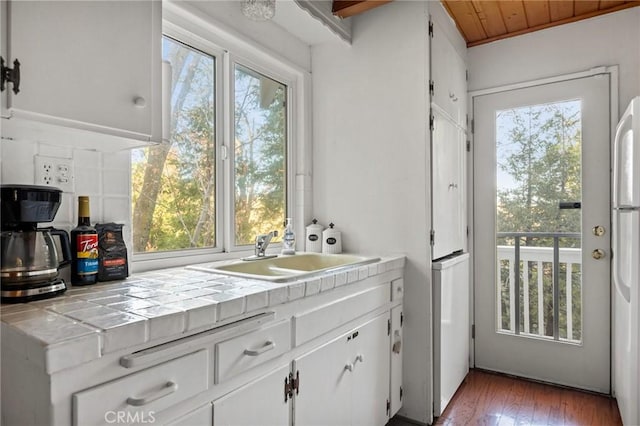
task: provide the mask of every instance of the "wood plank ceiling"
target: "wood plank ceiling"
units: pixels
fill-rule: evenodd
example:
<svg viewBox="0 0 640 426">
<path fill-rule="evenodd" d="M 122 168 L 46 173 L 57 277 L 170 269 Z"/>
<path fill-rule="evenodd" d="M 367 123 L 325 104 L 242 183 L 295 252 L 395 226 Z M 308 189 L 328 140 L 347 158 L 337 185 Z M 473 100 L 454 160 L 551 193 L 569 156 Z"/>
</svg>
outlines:
<svg viewBox="0 0 640 426">
<path fill-rule="evenodd" d="M 453 19 L 469 47 L 486 43 L 584 19 L 640 5 L 640 1 L 602 0 L 508 0 L 441 0 L 443 4 Z"/>
<path fill-rule="evenodd" d="M 625 9 L 631 7 L 640 6 L 640 1 L 620 0 L 441 0 L 448 13 L 454 20 L 460 32 L 470 47 L 539 30 Z M 358 15 L 371 9 L 388 3 L 393 0 L 361 0 L 357 1 L 333 0 L 333 14 L 342 18 Z"/>
</svg>

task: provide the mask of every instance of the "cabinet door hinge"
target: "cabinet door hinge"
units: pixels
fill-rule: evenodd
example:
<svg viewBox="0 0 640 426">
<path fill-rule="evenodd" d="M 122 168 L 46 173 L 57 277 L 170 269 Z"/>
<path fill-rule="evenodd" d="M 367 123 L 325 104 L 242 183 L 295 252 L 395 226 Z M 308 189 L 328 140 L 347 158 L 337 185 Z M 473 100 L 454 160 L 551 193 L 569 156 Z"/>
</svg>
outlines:
<svg viewBox="0 0 640 426">
<path fill-rule="evenodd" d="M 288 377 L 285 377 L 284 382 L 285 403 L 290 399 L 292 399 L 294 390 L 297 396 L 299 393 L 299 371 L 296 371 L 296 375 L 294 379 L 293 373 L 290 373 Z"/>
<path fill-rule="evenodd" d="M 404 316 L 403 317 L 403 312 L 401 312 L 400 317 L 400 324 L 401 328 L 403 326 Z"/>
<path fill-rule="evenodd" d="M 400 390 L 399 395 L 401 401 L 402 401 L 403 395 L 403 388 L 404 387 L 400 386 Z"/>
<path fill-rule="evenodd" d="M 471 335 L 472 339 L 475 339 L 475 324 L 472 324 L 471 327 Z"/>
<path fill-rule="evenodd" d="M 430 115 L 429 118 L 429 126 L 431 131 L 435 130 L 434 129 L 434 123 L 435 119 L 433 115 Z"/>
<path fill-rule="evenodd" d="M 433 37 L 434 33 L 433 21 L 429 21 L 428 28 L 428 32 L 430 37 Z"/>
<path fill-rule="evenodd" d="M 435 245 L 435 232 L 436 231 L 432 230 L 430 232 L 430 245 L 433 246 Z"/>
<path fill-rule="evenodd" d="M 429 91 L 431 96 L 434 96 L 434 87 L 435 85 L 433 80 L 429 80 Z"/>
<path fill-rule="evenodd" d="M 0 91 L 5 91 L 5 84 L 12 83 L 13 87 L 12 91 L 17 95 L 19 93 L 20 79 L 20 63 L 18 59 L 13 60 L 14 69 L 8 67 L 10 66 L 5 66 L 5 61 L 3 57 L 0 57 Z"/>
<path fill-rule="evenodd" d="M 391 405 L 389 400 L 387 398 L 386 403 L 386 411 L 388 417 L 390 414 Z"/>
<path fill-rule="evenodd" d="M 391 321 L 392 320 L 388 319 L 387 328 L 387 334 L 390 335 L 391 331 Z"/>
</svg>

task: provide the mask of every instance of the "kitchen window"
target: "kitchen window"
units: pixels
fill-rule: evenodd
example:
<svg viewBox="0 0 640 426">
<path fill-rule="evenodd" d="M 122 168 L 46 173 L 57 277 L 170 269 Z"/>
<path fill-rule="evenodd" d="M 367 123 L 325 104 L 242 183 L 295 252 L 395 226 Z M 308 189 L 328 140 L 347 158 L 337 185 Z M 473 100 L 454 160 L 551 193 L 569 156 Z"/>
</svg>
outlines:
<svg viewBox="0 0 640 426">
<path fill-rule="evenodd" d="M 166 144 L 134 150 L 132 154 L 132 213 L 133 253 L 140 259 L 233 251 L 251 250 L 257 234 L 280 230 L 287 214 L 288 196 L 289 133 L 288 86 L 264 68 L 235 59 L 228 51 L 211 47 L 200 49 L 165 35 L 163 39 L 163 60 L 171 65 L 170 122 Z"/>
</svg>

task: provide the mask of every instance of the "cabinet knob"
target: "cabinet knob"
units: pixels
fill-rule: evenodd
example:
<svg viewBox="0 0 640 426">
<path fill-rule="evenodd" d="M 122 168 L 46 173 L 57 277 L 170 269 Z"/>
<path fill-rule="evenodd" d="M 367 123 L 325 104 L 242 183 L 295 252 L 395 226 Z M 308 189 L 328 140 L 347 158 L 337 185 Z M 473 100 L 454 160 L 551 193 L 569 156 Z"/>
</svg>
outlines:
<svg viewBox="0 0 640 426">
<path fill-rule="evenodd" d="M 141 108 L 145 107 L 146 105 L 146 99 L 143 97 L 138 96 L 133 99 L 133 101 L 135 106 Z"/>
<path fill-rule="evenodd" d="M 345 365 L 344 370 L 352 372 L 354 367 L 353 364 L 350 363 Z"/>
<path fill-rule="evenodd" d="M 359 362 L 363 362 L 364 361 L 363 359 L 363 355 L 359 354 L 360 355 L 357 355 L 354 361 L 354 366 L 359 360 Z"/>
</svg>

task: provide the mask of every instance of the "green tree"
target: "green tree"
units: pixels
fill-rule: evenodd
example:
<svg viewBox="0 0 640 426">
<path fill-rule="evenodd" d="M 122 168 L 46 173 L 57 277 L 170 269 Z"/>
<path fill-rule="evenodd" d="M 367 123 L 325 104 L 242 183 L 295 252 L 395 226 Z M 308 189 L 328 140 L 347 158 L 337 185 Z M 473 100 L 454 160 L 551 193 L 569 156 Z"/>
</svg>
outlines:
<svg viewBox="0 0 640 426">
<path fill-rule="evenodd" d="M 581 216 L 578 210 L 559 210 L 560 201 L 575 201 L 581 199 L 581 132 L 579 102 L 570 101 L 560 103 L 541 105 L 501 111 L 497 117 L 497 152 L 499 176 L 497 195 L 497 232 L 513 233 L 517 232 L 578 233 L 581 228 Z M 529 288 L 529 307 L 524 307 L 524 295 L 521 290 L 521 324 L 523 323 L 524 309 L 529 309 L 531 333 L 553 336 L 553 274 L 551 262 L 544 262 L 538 271 L 538 265 L 521 262 L 520 274 L 528 274 L 529 283 L 537 283 L 538 273 L 543 275 L 544 331 L 537 320 L 538 302 L 538 287 L 534 285 Z M 564 292 L 560 292 L 560 328 L 566 338 L 566 302 L 572 303 L 574 331 L 572 338 L 580 338 L 581 302 L 580 271 L 574 270 L 572 274 L 572 301 L 565 300 Z M 512 326 L 509 314 L 509 270 L 501 265 L 502 328 L 508 329 Z M 528 236 L 520 239 L 521 247 L 553 247 L 553 239 Z M 580 247 L 580 240 L 573 238 L 560 238 L 561 247 Z M 514 236 L 498 238 L 498 245 L 515 245 Z M 561 264 L 559 285 L 563 288 L 566 278 L 566 266 Z"/>
<path fill-rule="evenodd" d="M 169 143 L 136 151 L 132 154 L 133 217 L 134 252 L 160 251 L 213 246 L 216 240 L 216 163 L 215 90 L 214 59 L 165 37 L 163 46 L 165 57 L 173 67 L 171 130 Z M 286 87 L 243 67 L 237 67 L 235 78 L 236 105 L 235 110 L 235 215 L 236 244 L 250 244 L 258 233 L 281 228 L 285 213 L 285 174 L 286 124 L 285 105 Z"/>
</svg>

